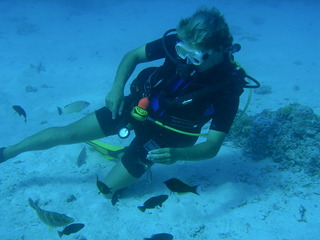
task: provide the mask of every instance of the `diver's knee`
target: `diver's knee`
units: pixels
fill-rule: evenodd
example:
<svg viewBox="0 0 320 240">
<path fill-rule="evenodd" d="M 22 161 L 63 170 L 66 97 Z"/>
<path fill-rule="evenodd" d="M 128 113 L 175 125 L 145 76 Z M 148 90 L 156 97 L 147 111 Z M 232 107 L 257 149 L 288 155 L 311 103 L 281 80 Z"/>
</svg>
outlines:
<svg viewBox="0 0 320 240">
<path fill-rule="evenodd" d="M 61 142 L 68 143 L 72 143 L 77 142 L 78 136 L 78 135 L 77 131 L 75 131 L 69 126 L 66 126 L 62 127 L 56 127 L 55 129 L 57 136 L 57 137 Z"/>
<path fill-rule="evenodd" d="M 121 162 L 123 166 L 129 174 L 136 178 L 140 178 L 146 171 L 150 165 L 146 164 L 146 163 L 139 160 L 136 160 L 134 161 L 126 154 L 122 157 Z"/>
</svg>

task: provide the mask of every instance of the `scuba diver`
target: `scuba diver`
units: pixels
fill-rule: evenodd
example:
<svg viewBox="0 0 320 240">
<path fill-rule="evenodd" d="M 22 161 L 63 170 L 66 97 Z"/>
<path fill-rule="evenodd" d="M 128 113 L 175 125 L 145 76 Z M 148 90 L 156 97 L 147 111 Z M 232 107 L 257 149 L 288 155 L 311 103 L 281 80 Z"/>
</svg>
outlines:
<svg viewBox="0 0 320 240">
<path fill-rule="evenodd" d="M 233 44 L 233 38 L 226 23 L 224 18 L 216 8 L 200 8 L 192 16 L 181 20 L 176 29 L 167 31 L 162 38 L 148 43 L 125 54 L 117 70 L 111 91 L 106 95 L 106 105 L 95 112 L 69 125 L 62 127 L 52 127 L 35 134 L 14 145 L 0 149 L 0 163 L 27 151 L 47 149 L 59 145 L 70 144 L 84 142 L 117 134 L 124 139 L 131 131 L 135 131 L 135 136 L 129 145 L 125 148 L 121 159 L 111 170 L 108 174 L 105 183 L 113 193 L 129 186 L 145 173 L 154 164 L 172 164 L 178 161 L 196 161 L 210 159 L 216 156 L 229 131 L 234 120 L 239 106 L 239 99 L 245 87 L 258 87 L 259 83 L 246 74 L 244 70 L 233 61 L 233 54 L 241 49 L 239 44 Z M 124 87 L 138 64 L 154 61 L 160 59 L 164 59 L 164 63 L 159 67 L 150 67 L 141 71 L 130 87 L 131 92 L 128 96 L 124 96 Z M 202 127 L 210 121 L 207 133 L 201 133 Z M 199 136 L 207 136 L 204 141 L 197 143 Z M 257 85 L 249 85 L 247 78 L 253 80 Z"/>
</svg>

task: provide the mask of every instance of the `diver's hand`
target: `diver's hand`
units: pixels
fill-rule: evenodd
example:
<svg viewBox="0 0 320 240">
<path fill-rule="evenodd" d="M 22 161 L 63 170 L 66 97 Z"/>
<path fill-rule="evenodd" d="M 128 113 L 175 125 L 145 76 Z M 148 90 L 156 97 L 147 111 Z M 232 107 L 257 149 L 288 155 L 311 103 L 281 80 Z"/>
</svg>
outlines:
<svg viewBox="0 0 320 240">
<path fill-rule="evenodd" d="M 124 105 L 124 96 L 122 91 L 112 90 L 111 90 L 106 97 L 105 102 L 106 106 L 112 113 L 112 118 L 115 119 L 117 114 L 117 113 L 121 116 Z"/>
<path fill-rule="evenodd" d="M 172 152 L 170 148 L 159 148 L 161 149 L 152 150 L 148 152 L 147 159 L 155 163 L 164 164 L 169 165 L 175 163 L 176 161 L 173 157 Z"/>
</svg>

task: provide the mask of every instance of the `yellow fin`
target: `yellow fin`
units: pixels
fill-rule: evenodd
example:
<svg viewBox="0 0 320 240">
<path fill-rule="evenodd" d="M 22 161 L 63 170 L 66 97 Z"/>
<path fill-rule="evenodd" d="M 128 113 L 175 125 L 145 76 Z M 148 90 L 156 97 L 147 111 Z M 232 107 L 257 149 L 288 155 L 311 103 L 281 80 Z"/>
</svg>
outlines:
<svg viewBox="0 0 320 240">
<path fill-rule="evenodd" d="M 108 144 L 100 141 L 94 140 L 90 141 L 87 141 L 86 143 L 102 154 L 104 157 L 105 158 L 109 160 L 114 160 L 118 158 L 114 155 L 116 155 L 124 151 L 125 147 Z M 112 154 L 113 153 L 115 154 Z"/>
</svg>

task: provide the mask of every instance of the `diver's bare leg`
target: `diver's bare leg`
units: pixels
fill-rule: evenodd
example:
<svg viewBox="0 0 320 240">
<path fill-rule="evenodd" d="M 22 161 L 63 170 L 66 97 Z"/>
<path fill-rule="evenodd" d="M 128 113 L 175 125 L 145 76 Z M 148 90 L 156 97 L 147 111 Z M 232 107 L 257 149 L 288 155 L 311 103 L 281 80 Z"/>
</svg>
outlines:
<svg viewBox="0 0 320 240">
<path fill-rule="evenodd" d="M 93 113 L 73 123 L 63 127 L 54 127 L 46 129 L 35 134 L 14 145 L 5 148 L 3 154 L 6 160 L 14 157 L 24 152 L 35 150 L 41 150 L 50 148 L 59 145 L 63 145 L 82 142 L 95 139 L 104 137 L 105 135 L 101 129 L 97 119 L 95 113 Z"/>
<path fill-rule="evenodd" d="M 119 190 L 122 189 L 126 188 L 136 182 L 138 178 L 132 176 L 127 170 L 124 166 L 120 160 L 111 170 L 108 174 L 105 182 L 108 187 L 111 188 L 112 192 L 114 193 Z M 107 195 L 104 196 L 111 199 L 111 196 Z"/>
</svg>

